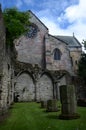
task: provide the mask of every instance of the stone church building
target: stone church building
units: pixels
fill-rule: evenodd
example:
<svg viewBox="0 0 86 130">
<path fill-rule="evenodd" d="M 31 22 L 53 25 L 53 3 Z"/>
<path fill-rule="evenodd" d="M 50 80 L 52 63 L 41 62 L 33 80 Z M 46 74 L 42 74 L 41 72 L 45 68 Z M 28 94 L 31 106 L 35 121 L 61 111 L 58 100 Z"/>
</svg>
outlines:
<svg viewBox="0 0 86 130">
<path fill-rule="evenodd" d="M 6 37 L 4 23 L 2 13 L 0 8 L 0 111 L 3 112 L 15 101 L 21 102 L 24 101 L 35 101 L 39 102 L 42 100 L 46 100 L 54 98 L 56 99 L 60 99 L 60 94 L 59 90 L 61 85 L 69 84 L 73 84 L 74 80 L 77 76 L 77 65 L 80 58 L 82 52 L 82 48 L 81 45 L 75 36 L 57 36 L 59 35 L 54 36 L 49 34 L 49 31 L 47 27 L 30 11 L 29 12 L 31 17 L 30 20 L 32 24 L 30 25 L 29 30 L 27 33 L 14 40 L 13 48 L 10 49 L 6 44 Z"/>
</svg>

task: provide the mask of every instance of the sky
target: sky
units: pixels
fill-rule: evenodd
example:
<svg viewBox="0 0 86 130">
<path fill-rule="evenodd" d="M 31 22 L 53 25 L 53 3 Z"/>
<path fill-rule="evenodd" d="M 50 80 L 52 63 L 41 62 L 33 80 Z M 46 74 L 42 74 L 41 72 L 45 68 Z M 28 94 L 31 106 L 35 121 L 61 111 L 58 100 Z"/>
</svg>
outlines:
<svg viewBox="0 0 86 130">
<path fill-rule="evenodd" d="M 50 34 L 55 35 L 62 35 L 73 36 L 73 32 L 75 36 L 81 43 L 83 39 L 86 40 L 86 7 L 86 0 L 0 0 L 1 6 L 2 4 L 2 9 L 16 7 L 21 11 L 25 11 L 30 10 L 48 27 L 49 31 Z"/>
</svg>

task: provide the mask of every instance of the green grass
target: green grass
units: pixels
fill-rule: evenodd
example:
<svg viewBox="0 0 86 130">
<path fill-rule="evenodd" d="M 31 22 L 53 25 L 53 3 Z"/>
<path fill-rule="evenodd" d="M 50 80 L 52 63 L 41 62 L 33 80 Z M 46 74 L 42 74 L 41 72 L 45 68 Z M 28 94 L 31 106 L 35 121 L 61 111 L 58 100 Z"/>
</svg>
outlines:
<svg viewBox="0 0 86 130">
<path fill-rule="evenodd" d="M 60 111 L 58 112 L 47 113 L 46 114 L 45 109 L 40 108 L 40 104 L 38 103 L 15 103 L 13 106 L 13 108 L 9 110 L 11 114 L 10 115 L 5 121 L 0 123 L 0 130 L 86 130 L 86 108 L 84 107 L 78 107 L 78 113 L 80 114 L 80 118 L 79 119 L 69 120 L 62 120 L 58 119 L 59 114 L 61 113 Z"/>
</svg>

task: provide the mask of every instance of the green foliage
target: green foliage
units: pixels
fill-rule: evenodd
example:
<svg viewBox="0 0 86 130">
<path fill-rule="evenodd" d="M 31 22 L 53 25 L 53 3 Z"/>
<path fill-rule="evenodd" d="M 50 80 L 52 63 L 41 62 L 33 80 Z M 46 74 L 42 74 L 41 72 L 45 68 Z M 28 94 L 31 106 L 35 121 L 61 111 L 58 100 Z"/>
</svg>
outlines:
<svg viewBox="0 0 86 130">
<path fill-rule="evenodd" d="M 12 109 L 10 109 L 10 115 L 5 121 L 0 123 L 0 130 L 86 130 L 86 108 L 82 107 L 78 107 L 78 113 L 80 114 L 80 118 L 79 119 L 69 120 L 62 120 L 58 119 L 58 117 L 61 112 L 62 111 L 54 112 L 45 112 L 45 109 L 40 108 L 41 104 L 39 102 L 38 104 L 33 102 L 31 104 L 31 102 L 29 103 L 18 103 L 14 104 Z"/>
<path fill-rule="evenodd" d="M 86 40 L 83 40 L 82 44 L 84 45 L 85 51 L 86 49 Z"/>
<path fill-rule="evenodd" d="M 84 54 L 86 53 L 82 54 L 82 56 L 79 62 L 79 67 L 78 65 L 79 70 L 78 68 L 78 73 L 80 77 L 86 85 L 86 54 Z"/>
<path fill-rule="evenodd" d="M 29 19 L 30 17 L 28 12 L 21 12 L 16 9 L 18 8 L 11 8 L 9 9 L 5 9 L 3 12 L 4 19 L 5 23 L 6 31 L 6 38 L 7 44 L 12 44 L 14 39 L 18 38 L 19 36 L 27 31 L 27 26 L 30 24 Z"/>
</svg>

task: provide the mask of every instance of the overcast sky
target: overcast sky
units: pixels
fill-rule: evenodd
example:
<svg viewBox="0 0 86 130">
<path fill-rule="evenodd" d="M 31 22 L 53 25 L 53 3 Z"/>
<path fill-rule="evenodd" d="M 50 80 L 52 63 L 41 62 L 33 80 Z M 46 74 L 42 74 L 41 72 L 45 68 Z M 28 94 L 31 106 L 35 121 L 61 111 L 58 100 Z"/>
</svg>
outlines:
<svg viewBox="0 0 86 130">
<path fill-rule="evenodd" d="M 17 7 L 19 10 L 24 11 L 31 10 L 49 29 L 49 33 L 53 35 L 67 35 L 72 36 L 74 31 L 74 34 L 78 39 L 81 43 L 83 39 L 86 39 L 86 0 L 0 0 L 1 5 L 2 3 L 2 8 Z"/>
</svg>

